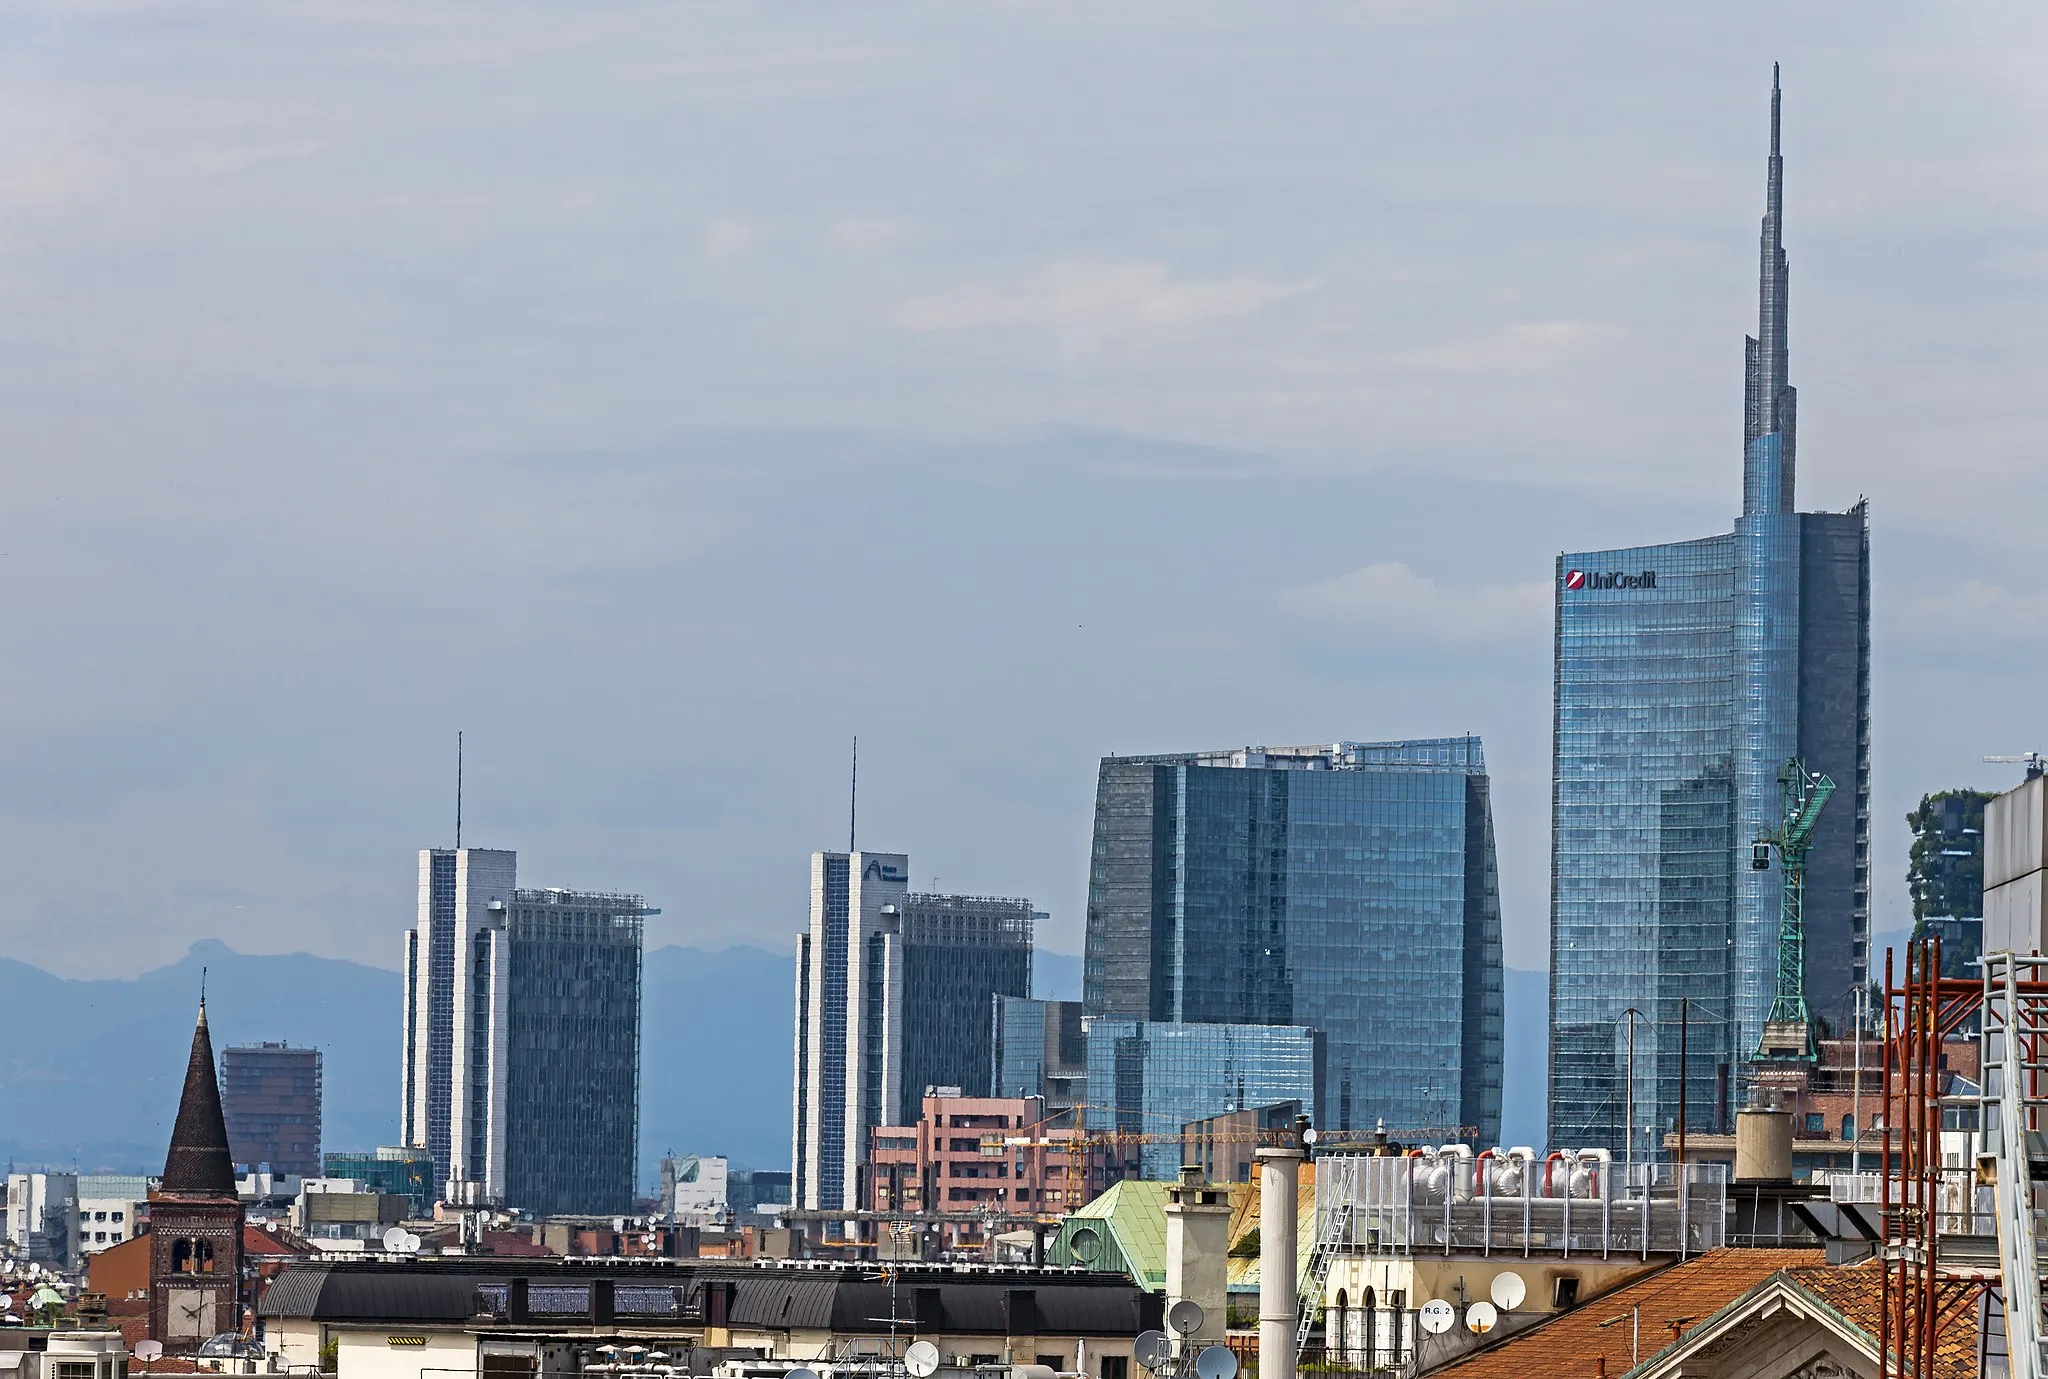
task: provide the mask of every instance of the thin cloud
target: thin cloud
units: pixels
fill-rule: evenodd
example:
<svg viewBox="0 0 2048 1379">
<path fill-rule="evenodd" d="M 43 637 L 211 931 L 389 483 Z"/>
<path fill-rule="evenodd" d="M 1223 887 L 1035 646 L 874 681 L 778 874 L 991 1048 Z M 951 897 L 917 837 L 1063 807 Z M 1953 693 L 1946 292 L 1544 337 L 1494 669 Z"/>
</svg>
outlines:
<svg viewBox="0 0 2048 1379">
<path fill-rule="evenodd" d="M 1545 583 L 1500 584 L 1450 588 L 1400 562 L 1380 562 L 1341 575 L 1280 591 L 1278 602 L 1285 613 L 1304 622 L 1376 632 L 1410 641 L 1449 647 L 1488 645 L 1539 638 L 1548 631 L 1551 592 Z"/>
<path fill-rule="evenodd" d="M 1242 277 L 1203 281 L 1176 279 L 1166 265 L 1155 263 L 1068 263 L 1046 267 L 1025 283 L 1007 287 L 973 283 L 944 293 L 914 297 L 897 312 L 897 324 L 916 332 L 1001 327 L 1083 328 L 1102 331 L 1171 329 L 1252 315 L 1270 303 L 1306 290 L 1307 284 L 1289 284 Z"/>
</svg>

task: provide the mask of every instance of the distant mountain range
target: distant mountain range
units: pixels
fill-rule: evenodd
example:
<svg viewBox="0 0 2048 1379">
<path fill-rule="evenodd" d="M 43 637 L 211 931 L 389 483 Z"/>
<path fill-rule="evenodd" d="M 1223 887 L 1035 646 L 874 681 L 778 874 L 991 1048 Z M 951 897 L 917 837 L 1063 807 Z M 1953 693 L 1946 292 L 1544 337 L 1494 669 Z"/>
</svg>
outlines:
<svg viewBox="0 0 2048 1379">
<path fill-rule="evenodd" d="M 160 1172 L 183 1070 L 203 969 L 208 969 L 209 1019 L 217 1048 L 270 1039 L 323 1049 L 323 1147 L 360 1150 L 396 1140 L 398 1125 L 401 978 L 395 972 L 313 955 L 251 956 L 207 940 L 177 962 L 130 980 L 73 981 L 0 958 L 0 1158 L 22 1165 L 106 1172 Z M 670 1151 L 726 1154 L 742 1167 L 787 1168 L 789 1160 L 793 975 L 790 956 L 748 947 L 708 950 L 669 946 L 645 955 L 640 1175 L 651 1182 L 659 1158 Z M 1503 1139 L 1509 1143 L 1543 1144 L 1544 1040 L 1525 1035 L 1546 1028 L 1547 990 L 1544 974 L 1507 972 L 1508 1057 Z M 1034 986 L 1040 995 L 1071 999 L 1079 995 L 1081 961 L 1076 955 L 1042 952 L 1036 956 Z"/>
</svg>

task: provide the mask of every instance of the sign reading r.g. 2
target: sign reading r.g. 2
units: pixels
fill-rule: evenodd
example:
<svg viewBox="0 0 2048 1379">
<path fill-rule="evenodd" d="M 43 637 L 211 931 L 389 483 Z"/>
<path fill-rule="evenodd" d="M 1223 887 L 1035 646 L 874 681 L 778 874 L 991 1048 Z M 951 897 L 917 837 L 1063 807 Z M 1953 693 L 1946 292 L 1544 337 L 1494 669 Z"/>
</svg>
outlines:
<svg viewBox="0 0 2048 1379">
<path fill-rule="evenodd" d="M 1573 592 L 1598 589 L 1653 590 L 1657 587 L 1657 572 L 1646 570 L 1638 573 L 1612 572 L 1595 572 L 1573 569 L 1566 572 L 1564 579 L 1564 590 Z"/>
</svg>

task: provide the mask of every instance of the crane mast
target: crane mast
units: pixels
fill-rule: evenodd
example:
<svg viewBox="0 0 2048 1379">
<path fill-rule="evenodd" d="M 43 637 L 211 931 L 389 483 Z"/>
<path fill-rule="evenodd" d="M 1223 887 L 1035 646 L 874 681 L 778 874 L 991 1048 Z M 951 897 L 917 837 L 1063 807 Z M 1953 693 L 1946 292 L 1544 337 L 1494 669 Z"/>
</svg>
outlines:
<svg viewBox="0 0 2048 1379">
<path fill-rule="evenodd" d="M 1810 1011 L 1805 997 L 1805 956 L 1803 909 L 1806 866 L 1819 816 L 1836 788 L 1830 777 L 1808 770 L 1800 758 L 1788 759 L 1779 775 L 1783 805 L 1778 827 L 1753 841 L 1752 869 L 1768 870 L 1774 849 L 1780 860 L 1782 882 L 1778 954 L 1775 995 L 1755 1057 L 1759 1061 L 1814 1061 L 1816 1055 Z"/>
</svg>

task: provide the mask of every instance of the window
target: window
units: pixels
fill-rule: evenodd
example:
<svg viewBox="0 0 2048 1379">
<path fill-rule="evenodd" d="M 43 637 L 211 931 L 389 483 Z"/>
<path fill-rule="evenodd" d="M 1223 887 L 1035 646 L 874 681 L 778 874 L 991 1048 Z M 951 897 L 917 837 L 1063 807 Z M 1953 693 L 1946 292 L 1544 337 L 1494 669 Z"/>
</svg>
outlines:
<svg viewBox="0 0 2048 1379">
<path fill-rule="evenodd" d="M 91 1360 L 58 1360 L 54 1366 L 54 1379 L 94 1379 L 95 1362 Z"/>
<path fill-rule="evenodd" d="M 94 1213 L 93 1220 L 103 1222 L 108 1219 L 107 1212 L 102 1210 Z"/>
<path fill-rule="evenodd" d="M 111 1213 L 111 1221 L 118 1223 L 124 1221 L 124 1212 L 117 1210 Z"/>
<path fill-rule="evenodd" d="M 1128 1379 L 1128 1357 L 1117 1355 L 1101 1356 L 1101 1379 Z"/>
<path fill-rule="evenodd" d="M 1853 1115 L 1844 1115 L 1841 1120 L 1841 1138 L 1846 1141 L 1854 1140 L 1856 1136 L 1855 1119 Z"/>
<path fill-rule="evenodd" d="M 1818 1136 L 1825 1134 L 1823 1113 L 1814 1112 L 1806 1114 L 1805 1121 L 1805 1134 Z"/>
<path fill-rule="evenodd" d="M 96 1243 L 105 1243 L 107 1239 L 107 1233 L 103 1231 L 95 1232 L 94 1239 Z"/>
</svg>

